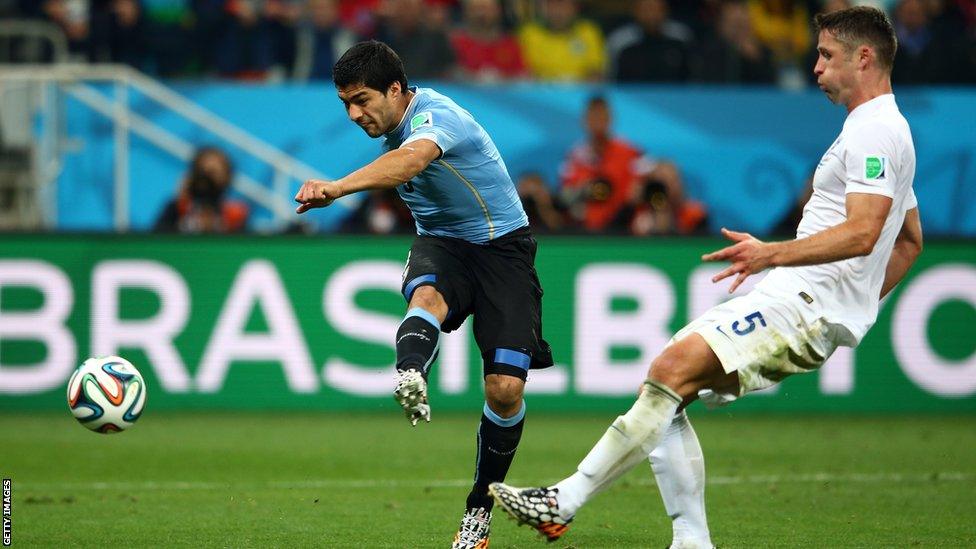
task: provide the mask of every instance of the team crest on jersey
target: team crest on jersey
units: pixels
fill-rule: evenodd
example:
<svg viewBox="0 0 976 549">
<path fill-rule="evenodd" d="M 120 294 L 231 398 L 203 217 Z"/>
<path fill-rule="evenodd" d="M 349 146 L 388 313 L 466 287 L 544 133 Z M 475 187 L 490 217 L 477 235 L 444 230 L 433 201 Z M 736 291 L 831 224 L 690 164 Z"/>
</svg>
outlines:
<svg viewBox="0 0 976 549">
<path fill-rule="evenodd" d="M 872 180 L 881 180 L 886 178 L 887 157 L 878 155 L 873 156 L 865 156 L 865 179 Z"/>
<path fill-rule="evenodd" d="M 411 118 L 410 125 L 411 134 L 419 128 L 427 126 L 428 127 L 433 125 L 431 111 L 416 114 Z"/>
</svg>

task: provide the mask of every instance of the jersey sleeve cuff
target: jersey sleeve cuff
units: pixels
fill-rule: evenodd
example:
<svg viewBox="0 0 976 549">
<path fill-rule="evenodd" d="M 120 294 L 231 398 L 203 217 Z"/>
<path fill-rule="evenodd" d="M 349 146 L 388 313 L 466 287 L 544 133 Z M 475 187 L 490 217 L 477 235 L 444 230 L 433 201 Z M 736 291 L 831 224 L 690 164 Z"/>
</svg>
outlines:
<svg viewBox="0 0 976 549">
<path fill-rule="evenodd" d="M 400 147 L 407 145 L 409 143 L 424 139 L 429 140 L 435 143 L 441 151 L 441 155 L 445 151 L 444 140 L 437 134 L 433 132 L 425 132 L 423 133 L 417 133 L 410 135 L 407 139 L 403 141 Z"/>
<path fill-rule="evenodd" d="M 892 190 L 888 188 L 871 185 L 867 185 L 854 183 L 848 183 L 845 190 L 845 194 L 857 193 L 872 194 L 885 196 L 894 199 L 894 194 Z"/>
</svg>

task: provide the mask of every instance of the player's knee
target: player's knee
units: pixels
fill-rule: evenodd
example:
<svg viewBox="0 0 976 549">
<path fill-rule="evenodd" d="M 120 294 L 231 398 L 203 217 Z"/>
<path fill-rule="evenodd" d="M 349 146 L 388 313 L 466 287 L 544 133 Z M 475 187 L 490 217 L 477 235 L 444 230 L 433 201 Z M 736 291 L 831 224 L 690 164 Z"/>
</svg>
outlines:
<svg viewBox="0 0 976 549">
<path fill-rule="evenodd" d="M 521 407 L 524 388 L 524 381 L 516 377 L 497 374 L 490 374 L 485 377 L 485 398 L 490 409 L 501 417 L 509 417 L 517 413 Z"/>
<path fill-rule="evenodd" d="M 410 300 L 410 307 L 420 307 L 430 312 L 442 320 L 447 315 L 448 307 L 442 295 L 434 287 L 425 285 L 417 288 L 413 293 Z"/>
<path fill-rule="evenodd" d="M 686 360 L 679 352 L 675 352 L 670 348 L 653 360 L 648 376 L 648 379 L 662 384 L 684 396 L 681 390 L 689 381 L 686 366 Z"/>
</svg>

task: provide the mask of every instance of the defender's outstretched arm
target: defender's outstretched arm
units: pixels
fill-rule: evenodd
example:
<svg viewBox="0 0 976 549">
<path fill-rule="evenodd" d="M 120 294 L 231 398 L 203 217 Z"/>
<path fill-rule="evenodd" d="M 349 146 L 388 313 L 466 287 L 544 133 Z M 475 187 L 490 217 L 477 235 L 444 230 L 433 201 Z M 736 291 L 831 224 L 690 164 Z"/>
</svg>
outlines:
<svg viewBox="0 0 976 549">
<path fill-rule="evenodd" d="M 733 275 L 739 275 L 730 288 L 730 294 L 749 276 L 771 267 L 784 266 L 797 266 L 822 264 L 870 254 L 879 237 L 893 200 L 883 195 L 866 193 L 847 193 L 846 200 L 847 219 L 840 224 L 804 238 L 788 241 L 768 243 L 756 239 L 747 233 L 741 233 L 722 229 L 723 235 L 737 243 L 702 257 L 703 261 L 731 261 L 732 265 L 712 278 L 716 282 Z"/>
</svg>

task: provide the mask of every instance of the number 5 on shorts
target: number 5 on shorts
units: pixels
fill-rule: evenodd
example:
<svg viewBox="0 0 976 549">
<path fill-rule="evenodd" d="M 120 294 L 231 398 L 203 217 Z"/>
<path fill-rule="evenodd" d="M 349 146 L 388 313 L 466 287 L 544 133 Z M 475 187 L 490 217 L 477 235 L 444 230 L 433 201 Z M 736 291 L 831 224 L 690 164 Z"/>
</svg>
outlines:
<svg viewBox="0 0 976 549">
<path fill-rule="evenodd" d="M 740 321 L 733 322 L 731 328 L 738 335 L 743 336 L 752 332 L 756 327 L 756 319 L 764 328 L 767 325 L 763 317 L 760 312 L 756 311 L 745 316 L 744 320 L 748 322 L 748 326 L 743 328 L 739 328 Z"/>
</svg>

